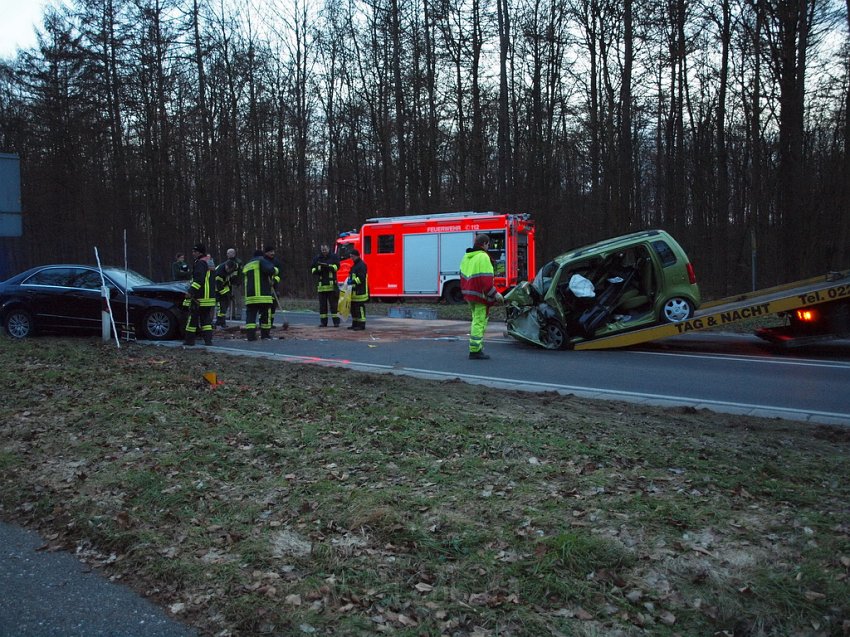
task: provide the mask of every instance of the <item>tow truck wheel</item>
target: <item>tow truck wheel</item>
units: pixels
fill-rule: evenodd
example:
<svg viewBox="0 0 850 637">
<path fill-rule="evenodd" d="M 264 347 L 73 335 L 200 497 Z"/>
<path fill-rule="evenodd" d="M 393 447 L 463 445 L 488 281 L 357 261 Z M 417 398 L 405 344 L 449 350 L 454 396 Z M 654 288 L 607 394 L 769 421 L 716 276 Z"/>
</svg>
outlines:
<svg viewBox="0 0 850 637">
<path fill-rule="evenodd" d="M 555 321 L 549 321 L 544 328 L 544 338 L 547 349 L 558 350 L 564 348 L 567 342 L 567 332 L 559 322 Z"/>
<path fill-rule="evenodd" d="M 443 297 L 447 304 L 460 304 L 464 302 L 462 291 L 458 281 L 451 281 L 446 284 L 443 291 Z"/>
<path fill-rule="evenodd" d="M 681 297 L 674 297 L 666 301 L 662 309 L 660 318 L 663 322 L 674 323 L 683 321 L 692 317 L 694 313 L 694 309 L 693 305 L 688 299 Z"/>
</svg>

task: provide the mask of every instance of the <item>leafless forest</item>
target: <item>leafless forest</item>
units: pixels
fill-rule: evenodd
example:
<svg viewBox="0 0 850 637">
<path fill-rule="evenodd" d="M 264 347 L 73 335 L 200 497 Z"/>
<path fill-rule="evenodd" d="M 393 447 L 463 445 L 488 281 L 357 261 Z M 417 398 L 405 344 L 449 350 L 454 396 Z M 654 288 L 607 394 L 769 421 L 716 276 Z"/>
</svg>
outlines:
<svg viewBox="0 0 850 637">
<path fill-rule="evenodd" d="M 755 258 L 758 286 L 850 267 L 850 128 L 847 115 L 850 105 L 850 0 L 255 0 L 75 0 L 44 15 L 39 47 L 0 62 L 0 151 L 21 155 L 24 238 L 0 240 L 13 271 L 42 262 L 93 261 L 93 245 L 108 262 L 123 263 L 125 229 L 131 268 L 163 280 L 175 252 L 203 240 L 217 259 L 232 244 L 244 257 L 264 243 L 276 243 L 290 294 L 309 290 L 308 262 L 318 244 L 372 216 L 463 210 L 530 212 L 538 222 L 538 249 L 541 260 L 588 241 L 653 226 L 671 231 L 692 255 L 706 297 L 749 289 Z"/>
</svg>

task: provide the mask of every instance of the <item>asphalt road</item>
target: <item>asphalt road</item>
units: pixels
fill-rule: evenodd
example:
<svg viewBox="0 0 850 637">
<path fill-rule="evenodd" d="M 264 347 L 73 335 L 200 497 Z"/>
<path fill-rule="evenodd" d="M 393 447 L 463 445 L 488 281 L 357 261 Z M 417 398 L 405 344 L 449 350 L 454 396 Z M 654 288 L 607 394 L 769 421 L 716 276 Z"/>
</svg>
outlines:
<svg viewBox="0 0 850 637">
<path fill-rule="evenodd" d="M 70 553 L 39 551 L 46 542 L 36 533 L 0 522 L 0 636 L 5 637 L 189 637 L 197 633 L 174 621 L 162 610 L 125 587 L 111 582 L 76 559 Z"/>
<path fill-rule="evenodd" d="M 287 312 L 284 317 L 294 326 L 311 326 L 311 336 L 249 343 L 238 339 L 228 341 L 217 339 L 213 348 L 233 353 L 271 356 L 279 359 L 343 366 L 355 369 L 440 379 L 458 378 L 471 382 L 531 391 L 552 391 L 592 398 L 625 400 L 655 405 L 687 405 L 723 412 L 850 426 L 850 342 L 843 340 L 780 354 L 752 335 L 704 333 L 688 334 L 625 350 L 582 351 L 549 351 L 525 345 L 505 336 L 503 324 L 490 324 L 485 347 L 492 358 L 488 361 L 471 361 L 467 359 L 466 322 L 447 322 L 456 326 L 434 330 L 428 320 L 368 318 L 368 329 L 354 340 L 315 328 L 316 314 Z M 405 323 L 403 338 L 397 338 L 400 323 Z"/>
</svg>

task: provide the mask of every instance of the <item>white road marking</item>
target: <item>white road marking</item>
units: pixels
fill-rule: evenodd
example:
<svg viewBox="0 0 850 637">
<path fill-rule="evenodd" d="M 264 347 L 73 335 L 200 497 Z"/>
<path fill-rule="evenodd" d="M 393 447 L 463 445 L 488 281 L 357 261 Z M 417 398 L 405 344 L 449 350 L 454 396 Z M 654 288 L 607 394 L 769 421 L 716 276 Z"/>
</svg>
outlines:
<svg viewBox="0 0 850 637">
<path fill-rule="evenodd" d="M 632 351 L 627 349 L 628 354 L 652 356 L 667 356 L 711 360 L 723 360 L 775 365 L 801 366 L 829 368 L 850 369 L 850 362 L 838 361 L 826 361 L 811 359 L 788 359 L 770 358 L 755 356 L 718 354 L 700 354 L 669 352 Z"/>
<path fill-rule="evenodd" d="M 775 418 L 823 424 L 850 426 L 850 414 L 845 413 L 811 410 L 801 410 L 777 406 L 705 399 L 638 392 L 622 391 L 593 387 L 510 379 L 473 374 L 439 371 L 360 362 L 349 359 L 296 355 L 263 351 L 253 351 L 230 347 L 212 346 L 204 349 L 250 356 L 335 367 L 344 367 L 359 371 L 403 375 L 432 380 L 444 380 L 457 379 L 470 383 L 508 390 L 535 392 L 554 391 L 561 394 L 593 399 L 618 400 L 661 407 L 686 406 L 718 412 L 770 418 Z"/>
</svg>

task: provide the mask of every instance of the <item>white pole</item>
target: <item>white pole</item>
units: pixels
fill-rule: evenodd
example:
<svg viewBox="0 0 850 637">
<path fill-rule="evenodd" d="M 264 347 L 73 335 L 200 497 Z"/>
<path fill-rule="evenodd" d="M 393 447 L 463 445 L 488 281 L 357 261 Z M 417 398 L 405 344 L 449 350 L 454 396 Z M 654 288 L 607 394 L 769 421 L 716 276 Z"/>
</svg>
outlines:
<svg viewBox="0 0 850 637">
<path fill-rule="evenodd" d="M 109 340 L 111 331 L 115 333 L 116 346 L 120 349 L 120 342 L 112 313 L 109 294 L 109 289 L 106 285 L 105 278 L 103 274 L 102 268 L 97 247 L 95 247 L 95 254 L 99 272 L 101 277 L 102 317 L 102 340 L 105 342 Z"/>
<path fill-rule="evenodd" d="M 108 342 L 111 338 L 111 330 L 112 332 L 110 317 L 110 312 L 108 311 L 109 291 L 108 286 L 102 285 L 100 289 L 101 290 L 102 308 L 102 342 Z"/>
</svg>

